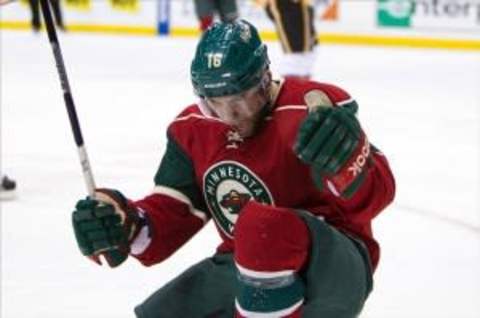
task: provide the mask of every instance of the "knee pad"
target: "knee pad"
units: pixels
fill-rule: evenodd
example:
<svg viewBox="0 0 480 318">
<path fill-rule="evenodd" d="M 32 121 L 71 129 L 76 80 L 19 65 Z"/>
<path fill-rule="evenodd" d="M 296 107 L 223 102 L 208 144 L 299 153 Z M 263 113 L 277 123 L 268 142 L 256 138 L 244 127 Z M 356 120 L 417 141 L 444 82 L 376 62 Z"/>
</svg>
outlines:
<svg viewBox="0 0 480 318">
<path fill-rule="evenodd" d="M 261 271 L 272 272 L 286 270 L 298 271 L 303 267 L 307 260 L 310 246 L 310 234 L 307 226 L 299 216 L 294 212 L 288 209 L 269 206 L 258 203 L 254 201 L 249 201 L 242 210 L 236 223 L 234 232 L 235 248 L 235 259 L 236 263 L 245 268 L 256 271 Z"/>
<path fill-rule="evenodd" d="M 307 261 L 310 244 L 310 237 L 308 227 L 297 214 L 290 210 L 267 206 L 250 200 L 242 210 L 236 223 L 234 232 L 235 248 L 235 260 L 238 271 L 237 277 L 238 283 L 236 302 L 237 317 L 253 317 L 258 315 L 267 317 L 299 317 L 304 299 L 304 282 L 297 273 Z"/>
</svg>

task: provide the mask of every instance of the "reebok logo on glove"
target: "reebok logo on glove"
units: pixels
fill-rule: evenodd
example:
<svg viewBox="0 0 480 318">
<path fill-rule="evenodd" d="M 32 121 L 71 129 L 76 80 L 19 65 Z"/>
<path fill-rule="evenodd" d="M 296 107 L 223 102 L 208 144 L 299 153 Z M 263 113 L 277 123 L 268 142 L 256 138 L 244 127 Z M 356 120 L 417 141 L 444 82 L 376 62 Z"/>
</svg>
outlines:
<svg viewBox="0 0 480 318">
<path fill-rule="evenodd" d="M 352 173 L 353 177 L 357 177 L 362 171 L 370 155 L 370 146 L 369 142 L 367 138 L 365 138 L 365 142 L 359 154 L 348 168 L 348 171 Z"/>
</svg>

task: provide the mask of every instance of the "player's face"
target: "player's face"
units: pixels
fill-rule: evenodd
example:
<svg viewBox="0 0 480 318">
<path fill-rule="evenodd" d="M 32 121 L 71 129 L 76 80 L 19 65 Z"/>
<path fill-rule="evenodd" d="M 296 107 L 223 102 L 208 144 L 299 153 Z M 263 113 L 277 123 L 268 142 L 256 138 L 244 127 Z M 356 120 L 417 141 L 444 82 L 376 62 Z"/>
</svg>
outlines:
<svg viewBox="0 0 480 318">
<path fill-rule="evenodd" d="M 234 128 L 242 137 L 249 137 L 254 134 L 262 118 L 262 108 L 268 103 L 268 98 L 264 86 L 260 85 L 235 95 L 210 98 L 206 99 L 208 107 L 223 121 Z"/>
</svg>

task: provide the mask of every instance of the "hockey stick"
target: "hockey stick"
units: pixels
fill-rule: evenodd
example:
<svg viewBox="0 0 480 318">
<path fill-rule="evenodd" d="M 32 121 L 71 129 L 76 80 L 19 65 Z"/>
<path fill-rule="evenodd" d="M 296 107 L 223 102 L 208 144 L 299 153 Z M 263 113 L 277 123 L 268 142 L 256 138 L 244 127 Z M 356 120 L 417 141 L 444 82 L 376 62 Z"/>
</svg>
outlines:
<svg viewBox="0 0 480 318">
<path fill-rule="evenodd" d="M 43 14 L 47 32 L 55 60 L 58 73 L 63 93 L 64 100 L 75 142 L 76 143 L 83 174 L 89 197 L 94 198 L 94 194 L 95 184 L 92 171 L 85 146 L 71 91 L 66 71 L 60 46 L 53 21 L 51 11 L 49 5 L 49 0 L 40 0 L 41 9 Z"/>
<path fill-rule="evenodd" d="M 41 9 L 43 14 L 47 32 L 55 60 L 58 73 L 60 80 L 64 98 L 65 104 L 78 152 L 83 174 L 89 197 L 95 199 L 95 184 L 90 164 L 88 158 L 81 131 L 80 126 L 71 92 L 60 46 L 53 21 L 49 5 L 49 0 L 40 0 Z M 103 255 L 107 260 L 110 266 L 113 267 L 118 265 L 125 260 L 128 255 L 125 255 L 117 249 L 108 249 L 87 257 L 101 266 L 100 254 Z M 112 263 L 109 259 L 117 263 Z"/>
</svg>

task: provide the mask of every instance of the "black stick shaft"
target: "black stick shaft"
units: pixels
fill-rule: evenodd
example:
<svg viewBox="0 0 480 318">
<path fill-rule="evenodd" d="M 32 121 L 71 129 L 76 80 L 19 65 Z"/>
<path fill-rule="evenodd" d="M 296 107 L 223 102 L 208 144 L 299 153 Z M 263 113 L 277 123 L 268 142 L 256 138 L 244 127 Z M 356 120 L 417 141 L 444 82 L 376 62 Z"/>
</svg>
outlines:
<svg viewBox="0 0 480 318">
<path fill-rule="evenodd" d="M 87 188 L 88 193 L 92 198 L 94 195 L 95 184 L 91 167 L 88 158 L 80 126 L 75 107 L 66 71 L 60 46 L 53 21 L 51 11 L 49 5 L 49 0 L 40 0 L 41 9 L 44 17 L 46 29 L 55 60 L 58 73 L 63 93 L 63 95 L 70 123 L 79 155 L 81 165 L 84 178 Z"/>
</svg>

